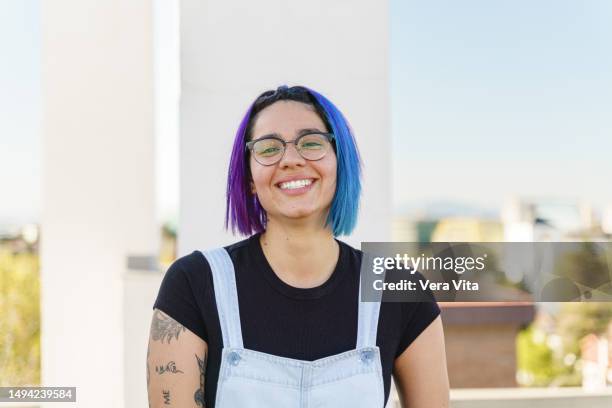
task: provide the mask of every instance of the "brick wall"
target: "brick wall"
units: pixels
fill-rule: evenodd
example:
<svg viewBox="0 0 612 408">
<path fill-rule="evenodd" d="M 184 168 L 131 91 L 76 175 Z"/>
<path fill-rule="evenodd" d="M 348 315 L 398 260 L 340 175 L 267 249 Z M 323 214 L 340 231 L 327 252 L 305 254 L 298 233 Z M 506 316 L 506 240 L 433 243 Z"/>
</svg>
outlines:
<svg viewBox="0 0 612 408">
<path fill-rule="evenodd" d="M 513 387 L 517 385 L 515 380 L 516 366 L 516 352 L 515 339 L 518 328 L 515 324 L 484 324 L 480 325 L 445 325 L 445 332 L 446 349 L 450 384 L 451 388 L 477 388 L 500 387 Z"/>
</svg>

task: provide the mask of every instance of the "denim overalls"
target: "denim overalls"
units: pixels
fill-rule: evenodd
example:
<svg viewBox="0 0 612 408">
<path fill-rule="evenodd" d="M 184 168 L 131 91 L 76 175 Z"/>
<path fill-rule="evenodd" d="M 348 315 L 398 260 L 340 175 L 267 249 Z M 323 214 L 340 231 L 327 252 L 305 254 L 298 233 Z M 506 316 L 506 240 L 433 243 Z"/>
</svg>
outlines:
<svg viewBox="0 0 612 408">
<path fill-rule="evenodd" d="M 383 408 L 384 393 L 380 351 L 376 344 L 376 339 L 380 302 L 359 302 L 356 349 L 312 361 L 306 361 L 282 357 L 244 348 L 242 336 L 234 268 L 232 260 L 224 247 L 203 252 L 211 267 L 215 296 L 221 327 L 223 342 L 222 357 L 216 395 L 215 408 L 313 408 L 336 407 L 367 408 Z"/>
</svg>

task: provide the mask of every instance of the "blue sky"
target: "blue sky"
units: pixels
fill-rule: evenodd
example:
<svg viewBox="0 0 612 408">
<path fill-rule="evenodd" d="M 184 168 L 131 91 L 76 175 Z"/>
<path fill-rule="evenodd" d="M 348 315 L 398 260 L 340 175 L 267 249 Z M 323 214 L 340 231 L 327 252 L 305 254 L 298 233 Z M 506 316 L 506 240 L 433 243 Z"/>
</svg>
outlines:
<svg viewBox="0 0 612 408">
<path fill-rule="evenodd" d="M 392 0 L 391 5 L 391 71 L 392 125 L 395 159 L 395 176 L 395 205 L 401 207 L 402 203 L 452 199 L 487 208 L 498 208 L 508 196 L 515 194 L 541 198 L 586 199 L 600 207 L 612 201 L 612 188 L 608 187 L 612 166 L 609 158 L 612 152 L 612 3 L 606 0 L 567 1 L 563 0 L 520 0 L 504 1 L 464 0 L 406 1 Z"/>
<path fill-rule="evenodd" d="M 392 16 L 392 92 L 394 108 L 393 130 L 398 147 L 421 153 L 460 153 L 467 158 L 479 158 L 488 153 L 514 158 L 516 153 L 555 155 L 560 158 L 573 157 L 577 150 L 587 154 L 603 155 L 603 150 L 593 148 L 604 139 L 605 134 L 611 135 L 612 73 L 612 1 L 519 0 L 507 1 L 437 1 L 395 1 Z M 612 147 L 612 138 L 608 137 L 606 147 Z M 440 145 L 440 134 L 445 134 Z"/>
<path fill-rule="evenodd" d="M 488 0 L 391 0 L 391 67 L 392 127 L 394 170 L 394 204 L 396 208 L 438 201 L 454 201 L 490 210 L 498 208 L 511 194 L 589 200 L 599 207 L 612 203 L 611 175 L 612 129 L 612 0 Z M 3 193 L 0 202 L 0 221 L 37 219 L 40 211 L 41 141 L 39 0 L 0 0 L 0 48 L 3 62 L 0 66 L 0 177 Z"/>
<path fill-rule="evenodd" d="M 0 167 L 0 222 L 5 221 L 24 222 L 37 218 L 40 211 L 41 142 L 40 49 L 40 19 L 38 1 L 28 0 L 0 0 Z"/>
</svg>

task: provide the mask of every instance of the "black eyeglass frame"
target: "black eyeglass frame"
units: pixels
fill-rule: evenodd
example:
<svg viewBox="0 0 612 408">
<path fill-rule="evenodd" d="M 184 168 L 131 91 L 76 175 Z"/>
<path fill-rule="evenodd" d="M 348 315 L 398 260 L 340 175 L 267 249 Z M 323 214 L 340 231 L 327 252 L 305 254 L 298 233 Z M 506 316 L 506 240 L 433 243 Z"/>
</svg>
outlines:
<svg viewBox="0 0 612 408">
<path fill-rule="evenodd" d="M 309 159 L 303 156 L 299 148 L 297 148 L 297 144 L 301 138 L 314 134 L 318 134 L 326 137 L 328 141 L 332 146 L 334 148 L 335 137 L 333 133 L 314 131 L 303 134 L 290 141 L 286 141 L 278 136 L 271 135 L 250 141 L 245 144 L 245 152 L 250 152 L 251 154 L 255 143 L 264 140 L 272 139 L 277 140 L 281 142 L 283 146 L 283 151 L 278 160 L 273 163 L 269 164 L 264 164 L 258 161 L 254 155 L 254 159 L 260 164 L 264 166 L 271 166 L 277 164 L 283 158 L 286 151 L 286 145 L 290 143 L 294 144 L 298 153 L 303 159 L 310 161 L 317 161 L 323 159 L 327 153 L 327 150 L 321 158 L 317 159 Z"/>
</svg>

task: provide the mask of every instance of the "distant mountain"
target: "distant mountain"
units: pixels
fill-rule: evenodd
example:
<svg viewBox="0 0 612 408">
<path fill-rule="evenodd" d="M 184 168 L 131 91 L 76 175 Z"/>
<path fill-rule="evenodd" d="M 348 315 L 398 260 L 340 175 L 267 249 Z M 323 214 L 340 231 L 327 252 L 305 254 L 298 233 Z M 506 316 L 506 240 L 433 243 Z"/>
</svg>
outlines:
<svg viewBox="0 0 612 408">
<path fill-rule="evenodd" d="M 405 216 L 436 219 L 440 218 L 461 216 L 468 217 L 491 218 L 499 219 L 499 210 L 496 208 L 485 208 L 470 204 L 452 201 L 440 200 L 435 201 L 413 202 L 401 204 L 395 208 L 395 213 L 399 215 Z"/>
</svg>

